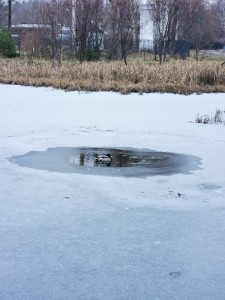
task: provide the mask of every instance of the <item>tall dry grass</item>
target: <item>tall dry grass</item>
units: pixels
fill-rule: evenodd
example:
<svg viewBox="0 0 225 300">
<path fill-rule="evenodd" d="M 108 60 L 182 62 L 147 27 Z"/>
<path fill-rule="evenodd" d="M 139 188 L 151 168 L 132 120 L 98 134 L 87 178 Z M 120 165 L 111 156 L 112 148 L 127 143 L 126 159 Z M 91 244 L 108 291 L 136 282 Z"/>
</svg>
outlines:
<svg viewBox="0 0 225 300">
<path fill-rule="evenodd" d="M 141 93 L 146 92 L 168 92 L 186 94 L 192 93 L 213 92 L 225 92 L 225 66 L 217 62 L 200 62 L 176 61 L 170 62 L 160 65 L 153 63 L 147 63 L 140 61 L 130 62 L 127 67 L 121 62 L 85 62 L 81 64 L 64 62 L 61 66 L 52 66 L 50 62 L 37 61 L 30 64 L 26 61 L 22 60 L 12 60 L 0 59 L 0 83 L 15 84 L 34 86 L 51 86 L 66 90 L 108 91 L 117 91 L 122 93 L 137 92 Z"/>
</svg>

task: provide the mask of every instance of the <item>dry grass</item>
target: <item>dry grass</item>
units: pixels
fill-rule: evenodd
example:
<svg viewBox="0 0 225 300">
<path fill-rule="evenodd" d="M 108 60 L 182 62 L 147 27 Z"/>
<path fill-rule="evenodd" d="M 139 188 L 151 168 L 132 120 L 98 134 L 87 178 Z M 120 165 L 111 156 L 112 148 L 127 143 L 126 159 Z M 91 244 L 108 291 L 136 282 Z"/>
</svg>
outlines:
<svg viewBox="0 0 225 300">
<path fill-rule="evenodd" d="M 184 94 L 210 92 L 225 92 L 225 66 L 217 62 L 201 62 L 175 61 L 160 65 L 153 63 L 140 61 L 130 62 L 127 67 L 121 62 L 86 62 L 82 64 L 65 62 L 60 66 L 52 66 L 50 62 L 40 61 L 36 61 L 31 64 L 23 60 L 12 60 L 0 59 L 0 83 L 15 84 L 34 86 L 52 86 L 56 88 L 67 90 L 107 91 L 117 91 L 122 93 L 139 92 L 137 93 L 150 92 L 167 92 Z"/>
</svg>

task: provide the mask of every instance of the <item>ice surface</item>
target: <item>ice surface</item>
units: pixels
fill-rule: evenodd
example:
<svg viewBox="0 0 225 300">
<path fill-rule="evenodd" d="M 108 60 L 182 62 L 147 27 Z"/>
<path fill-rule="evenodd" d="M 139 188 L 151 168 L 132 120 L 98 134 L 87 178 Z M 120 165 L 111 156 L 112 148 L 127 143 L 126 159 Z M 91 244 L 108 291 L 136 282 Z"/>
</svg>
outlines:
<svg viewBox="0 0 225 300">
<path fill-rule="evenodd" d="M 209 94 L 184 96 L 168 94 L 145 94 L 141 96 L 134 94 L 124 96 L 114 93 L 83 93 L 73 92 L 67 93 L 49 88 L 36 88 L 0 85 L 0 263 L 0 299 L 7 300 L 29 299 L 60 300 L 65 299 L 106 300 L 144 300 L 182 300 L 220 300 L 225 298 L 225 237 L 225 166 L 224 162 L 225 140 L 225 125 L 193 123 L 197 113 L 210 115 L 218 108 L 225 109 L 224 94 Z M 201 168 L 188 175 L 182 174 L 141 178 L 129 178 L 52 172 L 19 166 L 9 161 L 9 157 L 23 155 L 32 151 L 45 151 L 49 148 L 64 147 L 84 147 L 107 147 L 114 148 L 129 147 L 193 155 L 201 158 Z"/>
</svg>

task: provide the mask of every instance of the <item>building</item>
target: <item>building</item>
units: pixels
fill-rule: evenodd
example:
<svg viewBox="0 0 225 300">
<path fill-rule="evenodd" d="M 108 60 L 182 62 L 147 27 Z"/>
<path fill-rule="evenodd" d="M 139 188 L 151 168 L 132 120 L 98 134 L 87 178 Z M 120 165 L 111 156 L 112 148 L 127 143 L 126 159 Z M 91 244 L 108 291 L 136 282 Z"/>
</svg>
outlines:
<svg viewBox="0 0 225 300">
<path fill-rule="evenodd" d="M 140 7 L 140 30 L 139 49 L 142 50 L 153 50 L 154 39 L 153 30 L 153 23 L 150 16 L 149 8 L 147 4 L 141 4 Z"/>
</svg>

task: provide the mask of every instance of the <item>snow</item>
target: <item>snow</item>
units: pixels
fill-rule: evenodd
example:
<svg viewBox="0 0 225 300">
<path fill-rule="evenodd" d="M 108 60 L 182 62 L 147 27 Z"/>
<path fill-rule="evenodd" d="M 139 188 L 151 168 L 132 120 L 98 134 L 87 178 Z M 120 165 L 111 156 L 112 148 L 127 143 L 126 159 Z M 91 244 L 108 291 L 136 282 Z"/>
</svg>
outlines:
<svg viewBox="0 0 225 300">
<path fill-rule="evenodd" d="M 92 93 L 66 92 L 49 88 L 38 88 L 4 85 L 0 85 L 0 262 L 0 299 L 6 300 L 29 299 L 82 299 L 99 300 L 138 299 L 171 300 L 175 299 L 210 300 L 220 300 L 225 298 L 225 240 L 224 236 L 225 224 L 225 166 L 224 162 L 225 142 L 225 126 L 221 124 L 198 124 L 194 123 L 196 114 L 213 114 L 217 108 L 225 110 L 224 94 L 209 94 L 185 96 L 169 94 L 122 95 L 114 93 Z M 181 174 L 140 178 L 132 178 L 86 175 L 45 171 L 22 167 L 9 161 L 10 157 L 24 154 L 30 151 L 44 151 L 49 148 L 60 147 L 81 147 L 129 147 L 142 148 L 193 155 L 201 158 L 201 168 L 188 175 Z"/>
</svg>

